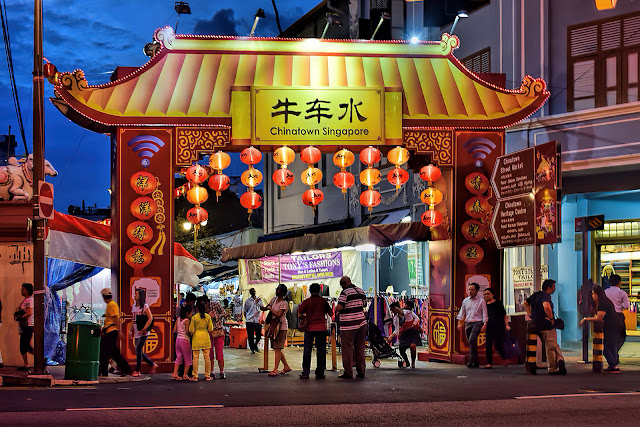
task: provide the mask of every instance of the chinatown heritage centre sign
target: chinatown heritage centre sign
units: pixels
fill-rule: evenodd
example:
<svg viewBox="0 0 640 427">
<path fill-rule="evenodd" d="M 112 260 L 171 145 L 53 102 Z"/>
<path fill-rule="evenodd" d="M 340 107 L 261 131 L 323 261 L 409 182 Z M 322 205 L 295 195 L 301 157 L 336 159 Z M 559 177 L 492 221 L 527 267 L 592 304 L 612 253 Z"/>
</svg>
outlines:
<svg viewBox="0 0 640 427">
<path fill-rule="evenodd" d="M 259 259 L 253 259 L 247 260 L 248 284 L 270 283 L 319 280 L 325 279 L 342 277 L 343 273 L 342 254 L 341 250 L 322 253 L 293 255 L 270 256 Z"/>
<path fill-rule="evenodd" d="M 357 145 L 380 144 L 384 138 L 384 90 L 376 88 L 278 88 L 269 87 L 260 88 L 254 87 L 252 91 L 253 99 L 253 140 L 256 145 L 264 144 L 285 143 L 290 145 L 314 143 L 321 145 L 326 144 L 331 145 L 336 143 Z"/>
<path fill-rule="evenodd" d="M 499 157 L 494 168 L 491 181 L 498 200 L 491 225 L 498 247 L 506 247 L 555 243 L 560 240 L 559 221 L 559 209 L 558 196 L 560 171 L 558 170 L 559 156 L 557 143 L 554 141 Z"/>
</svg>

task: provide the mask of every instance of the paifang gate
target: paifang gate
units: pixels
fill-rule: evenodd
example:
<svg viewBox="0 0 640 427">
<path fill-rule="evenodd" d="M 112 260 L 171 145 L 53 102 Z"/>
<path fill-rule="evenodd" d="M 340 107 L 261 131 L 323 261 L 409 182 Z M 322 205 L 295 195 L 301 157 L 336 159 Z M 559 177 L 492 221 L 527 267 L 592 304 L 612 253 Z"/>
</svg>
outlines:
<svg viewBox="0 0 640 427">
<path fill-rule="evenodd" d="M 330 154 L 344 148 L 358 152 L 371 145 L 386 153 L 395 146 L 403 146 L 415 154 L 430 155 L 430 161 L 441 169 L 445 199 L 438 207 L 445 221 L 431 229 L 430 262 L 430 358 L 452 361 L 467 347 L 454 327 L 454 318 L 464 297 L 467 280 L 481 280 L 485 284 L 499 281 L 499 252 L 488 229 L 495 200 L 487 180 L 498 156 L 504 154 L 504 129 L 534 113 L 549 97 L 544 81 L 526 76 L 519 88 L 510 91 L 490 84 L 465 68 L 452 54 L 460 40 L 445 33 L 440 41 L 414 45 L 401 41 L 386 42 L 248 38 L 188 35 L 175 35 L 170 26 L 156 31 L 154 38 L 162 47 L 148 63 L 108 84 L 91 87 L 80 70 L 56 75 L 54 105 L 67 117 L 84 128 L 112 136 L 112 269 L 114 282 L 118 284 L 122 313 L 130 313 L 133 287 L 144 284 L 158 290 L 151 308 L 158 320 L 157 344 L 149 355 L 160 362 L 169 360 L 171 353 L 171 303 L 173 259 L 174 173 L 216 150 L 239 151 L 251 146 L 268 153 L 285 144 L 298 151 L 311 144 Z M 126 228 L 135 221 L 144 222 L 154 235 L 146 244 L 133 244 Z M 157 185 L 153 192 L 133 185 L 132 177 L 148 176 L 140 172 L 152 173 Z"/>
</svg>

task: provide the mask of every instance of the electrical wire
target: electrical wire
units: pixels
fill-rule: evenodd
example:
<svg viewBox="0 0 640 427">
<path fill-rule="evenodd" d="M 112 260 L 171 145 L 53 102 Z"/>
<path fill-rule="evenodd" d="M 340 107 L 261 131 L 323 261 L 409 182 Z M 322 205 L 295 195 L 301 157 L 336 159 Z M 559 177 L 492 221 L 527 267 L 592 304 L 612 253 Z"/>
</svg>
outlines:
<svg viewBox="0 0 640 427">
<path fill-rule="evenodd" d="M 6 14 L 6 2 L 3 0 L 0 9 L 0 21 L 3 32 L 3 39 L 8 70 L 10 79 L 10 83 L 18 124 L 25 150 L 25 155 L 30 154 L 27 147 L 23 121 L 20 108 L 16 84 L 13 64 L 11 52 L 11 48 L 8 24 Z"/>
<path fill-rule="evenodd" d="M 282 35 L 282 30 L 279 18 L 279 15 L 275 0 L 272 0 L 272 3 L 274 10 L 276 21 L 277 26 L 280 34 L 279 35 L 279 36 Z"/>
<path fill-rule="evenodd" d="M 86 132 L 86 129 L 83 129 L 83 132 L 77 143 L 74 151 L 69 162 L 66 167 L 65 170 L 61 176 L 59 183 L 57 185 L 58 188 L 62 188 L 62 185 L 71 165 L 72 165 L 77 153 L 82 140 Z"/>
</svg>

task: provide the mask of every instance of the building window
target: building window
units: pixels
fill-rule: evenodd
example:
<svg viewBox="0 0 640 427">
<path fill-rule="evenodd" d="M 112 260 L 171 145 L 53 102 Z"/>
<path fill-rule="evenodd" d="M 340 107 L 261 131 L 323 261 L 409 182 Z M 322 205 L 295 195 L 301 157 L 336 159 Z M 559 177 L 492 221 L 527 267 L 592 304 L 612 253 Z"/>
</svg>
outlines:
<svg viewBox="0 0 640 427">
<path fill-rule="evenodd" d="M 491 73 L 491 56 L 490 47 L 488 47 L 462 59 L 461 61 L 466 68 L 475 73 Z"/>
<path fill-rule="evenodd" d="M 640 13 L 634 13 L 574 26 L 568 27 L 568 111 L 573 111 L 637 101 L 639 100 L 639 78 L 638 74 L 640 54 Z"/>
</svg>

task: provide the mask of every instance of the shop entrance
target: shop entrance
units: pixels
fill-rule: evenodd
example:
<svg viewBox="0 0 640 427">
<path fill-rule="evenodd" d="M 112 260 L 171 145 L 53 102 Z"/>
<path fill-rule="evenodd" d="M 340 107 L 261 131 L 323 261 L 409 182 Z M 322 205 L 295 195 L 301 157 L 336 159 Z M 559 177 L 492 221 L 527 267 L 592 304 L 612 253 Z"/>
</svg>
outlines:
<svg viewBox="0 0 640 427">
<path fill-rule="evenodd" d="M 599 284 L 606 288 L 610 286 L 609 279 L 612 274 L 618 274 L 621 278 L 621 289 L 627 293 L 631 304 L 629 309 L 624 311 L 626 328 L 628 337 L 636 337 L 640 350 L 640 319 L 638 312 L 640 305 L 640 220 L 629 220 L 625 221 L 610 221 L 605 223 L 604 230 L 594 231 L 594 241 L 597 272 L 594 276 Z"/>
</svg>

